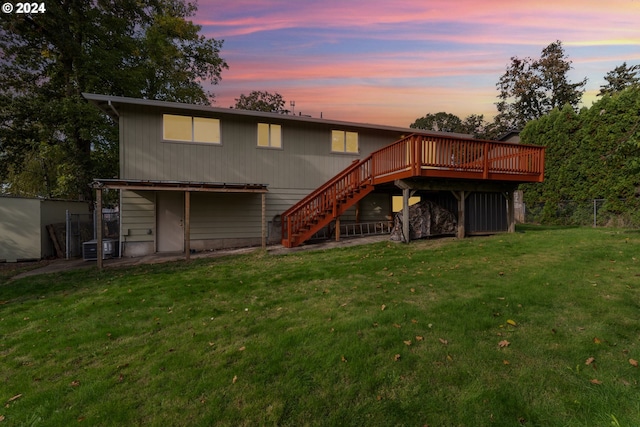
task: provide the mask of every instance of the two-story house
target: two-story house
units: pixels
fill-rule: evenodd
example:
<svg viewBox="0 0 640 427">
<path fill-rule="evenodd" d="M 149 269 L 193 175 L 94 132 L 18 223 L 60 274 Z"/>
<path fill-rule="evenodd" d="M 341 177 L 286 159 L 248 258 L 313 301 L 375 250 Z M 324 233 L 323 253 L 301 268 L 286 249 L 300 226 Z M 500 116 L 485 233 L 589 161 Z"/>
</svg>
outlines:
<svg viewBox="0 0 640 427">
<path fill-rule="evenodd" d="M 169 102 L 90 94 L 83 95 L 119 123 L 119 179 L 95 179 L 94 188 L 120 190 L 121 242 L 123 256 L 138 256 L 160 252 L 177 252 L 248 246 L 280 241 L 288 247 L 300 244 L 335 219 L 344 223 L 386 221 L 392 212 L 392 197 L 400 195 L 429 197 L 452 208 L 455 213 L 474 212 L 459 221 L 462 233 L 507 231 L 512 225 L 509 216 L 509 196 L 520 182 L 542 181 L 544 151 L 542 147 L 474 140 L 464 135 L 422 131 L 414 129 Z"/>
</svg>

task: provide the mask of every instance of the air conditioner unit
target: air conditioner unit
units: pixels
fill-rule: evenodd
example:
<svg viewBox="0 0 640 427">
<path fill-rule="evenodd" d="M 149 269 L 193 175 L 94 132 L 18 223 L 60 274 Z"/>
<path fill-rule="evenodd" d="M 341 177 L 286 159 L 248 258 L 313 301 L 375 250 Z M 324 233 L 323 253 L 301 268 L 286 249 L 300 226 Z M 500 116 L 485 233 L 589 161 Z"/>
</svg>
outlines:
<svg viewBox="0 0 640 427">
<path fill-rule="evenodd" d="M 103 249 L 102 258 L 106 259 L 118 256 L 118 241 L 111 239 L 104 239 L 102 243 Z M 97 260 L 97 240 L 94 239 L 83 243 L 83 260 L 87 261 L 90 260 Z"/>
</svg>

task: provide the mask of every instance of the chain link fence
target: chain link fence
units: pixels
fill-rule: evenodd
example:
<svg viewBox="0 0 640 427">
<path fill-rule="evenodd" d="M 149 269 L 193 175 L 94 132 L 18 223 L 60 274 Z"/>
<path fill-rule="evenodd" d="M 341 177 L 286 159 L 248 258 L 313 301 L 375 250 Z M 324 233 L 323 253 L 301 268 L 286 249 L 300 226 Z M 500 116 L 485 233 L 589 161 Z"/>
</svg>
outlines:
<svg viewBox="0 0 640 427">
<path fill-rule="evenodd" d="M 561 201 L 557 203 L 524 204 L 524 222 L 534 224 L 570 225 L 600 227 L 626 227 L 635 228 L 640 227 L 640 214 L 636 208 L 627 205 L 627 200 L 616 200 L 612 202 L 605 199 L 593 199 L 582 201 Z"/>
<path fill-rule="evenodd" d="M 73 258 L 82 257 L 83 243 L 96 239 L 97 234 L 95 227 L 95 210 L 93 214 L 77 214 L 67 213 L 64 241 L 61 246 L 64 245 L 66 258 Z M 105 209 L 103 213 L 103 238 L 108 239 L 119 240 L 119 213 L 116 211 L 109 211 Z"/>
</svg>

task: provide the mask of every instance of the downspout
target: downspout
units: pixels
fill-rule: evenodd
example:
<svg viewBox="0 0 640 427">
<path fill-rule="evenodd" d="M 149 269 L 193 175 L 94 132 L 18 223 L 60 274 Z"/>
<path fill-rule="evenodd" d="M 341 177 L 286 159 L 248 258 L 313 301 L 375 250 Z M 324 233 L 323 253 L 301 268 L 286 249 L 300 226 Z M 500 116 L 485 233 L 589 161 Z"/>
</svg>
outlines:
<svg viewBox="0 0 640 427">
<path fill-rule="evenodd" d="M 119 114 L 113 105 L 111 101 L 112 100 L 108 100 L 108 104 L 110 108 L 117 117 L 119 118 Z"/>
</svg>

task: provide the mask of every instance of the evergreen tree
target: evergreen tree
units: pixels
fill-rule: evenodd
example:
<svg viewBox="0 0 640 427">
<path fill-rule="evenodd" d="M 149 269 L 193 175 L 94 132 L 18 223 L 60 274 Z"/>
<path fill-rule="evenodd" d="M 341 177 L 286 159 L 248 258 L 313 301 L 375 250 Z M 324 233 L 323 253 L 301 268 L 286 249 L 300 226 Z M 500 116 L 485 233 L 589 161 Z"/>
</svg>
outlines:
<svg viewBox="0 0 640 427">
<path fill-rule="evenodd" d="M 567 57 L 560 41 L 556 41 L 544 48 L 539 59 L 511 57 L 511 63 L 496 85 L 499 91 L 497 107 L 498 113 L 493 126 L 504 131 L 523 128 L 531 120 L 541 117 L 555 108 L 561 108 L 566 104 L 577 110 L 586 82 L 586 78 L 577 83 L 571 83 L 567 75 L 571 68 L 571 61 Z"/>
<path fill-rule="evenodd" d="M 577 202 L 603 199 L 607 201 L 603 209 L 616 215 L 632 219 L 636 223 L 640 223 L 640 112 L 640 88 L 636 85 L 602 98 L 588 108 L 583 108 L 578 115 L 568 104 L 562 109 L 554 109 L 549 114 L 528 123 L 520 135 L 522 142 L 546 146 L 545 161 L 545 182 L 538 184 L 528 184 L 523 186 L 526 204 L 546 203 L 543 219 L 553 221 L 559 200 L 570 200 Z"/>
<path fill-rule="evenodd" d="M 626 62 L 607 73 L 605 77 L 607 84 L 600 86 L 600 91 L 598 95 L 599 96 L 620 92 L 630 86 L 637 85 L 640 83 L 640 65 L 628 66 Z"/>
</svg>

